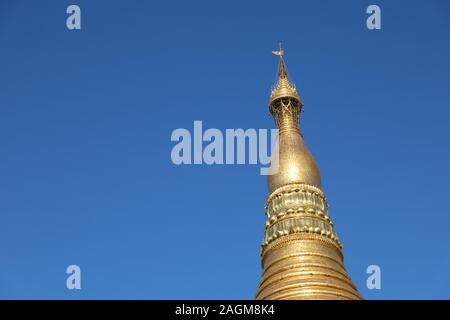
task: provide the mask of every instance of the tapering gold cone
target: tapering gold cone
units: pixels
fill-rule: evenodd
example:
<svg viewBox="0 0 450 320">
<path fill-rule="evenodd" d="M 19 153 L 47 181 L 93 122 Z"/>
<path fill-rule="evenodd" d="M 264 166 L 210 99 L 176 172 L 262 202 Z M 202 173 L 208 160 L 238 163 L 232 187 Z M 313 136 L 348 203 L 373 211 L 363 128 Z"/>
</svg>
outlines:
<svg viewBox="0 0 450 320">
<path fill-rule="evenodd" d="M 283 57 L 283 50 L 274 53 L 280 56 L 278 80 L 270 98 L 269 107 L 279 130 L 279 139 L 278 172 L 268 177 L 269 196 L 266 202 L 266 224 L 261 252 L 263 272 L 256 295 L 256 299 L 362 299 L 347 273 L 343 264 L 342 244 L 337 236 L 331 219 L 328 214 L 328 205 L 321 189 L 321 181 L 319 169 L 303 140 L 298 125 L 302 102 L 294 86 L 289 82 Z"/>
</svg>

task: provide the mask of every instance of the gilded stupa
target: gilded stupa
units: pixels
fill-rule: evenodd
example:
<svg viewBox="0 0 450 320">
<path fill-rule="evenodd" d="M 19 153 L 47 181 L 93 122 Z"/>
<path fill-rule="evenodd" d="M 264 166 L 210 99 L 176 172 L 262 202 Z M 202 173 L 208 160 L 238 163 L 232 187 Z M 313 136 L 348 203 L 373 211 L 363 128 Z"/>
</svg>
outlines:
<svg viewBox="0 0 450 320">
<path fill-rule="evenodd" d="M 333 299 L 362 299 L 347 273 L 343 263 L 342 244 L 337 235 L 328 212 L 328 205 L 321 187 L 321 178 L 318 166 L 304 142 L 299 127 L 300 114 L 304 105 L 294 85 L 289 81 L 284 60 L 284 53 L 280 45 L 280 50 L 271 52 L 280 57 L 278 71 L 278 78 L 270 96 L 269 109 L 279 130 L 278 148 L 278 157 L 271 162 L 278 161 L 277 172 L 268 176 L 269 195 L 265 207 L 266 219 L 261 254 L 263 272 L 256 294 L 256 299 L 314 299 L 318 300 Z"/>
</svg>

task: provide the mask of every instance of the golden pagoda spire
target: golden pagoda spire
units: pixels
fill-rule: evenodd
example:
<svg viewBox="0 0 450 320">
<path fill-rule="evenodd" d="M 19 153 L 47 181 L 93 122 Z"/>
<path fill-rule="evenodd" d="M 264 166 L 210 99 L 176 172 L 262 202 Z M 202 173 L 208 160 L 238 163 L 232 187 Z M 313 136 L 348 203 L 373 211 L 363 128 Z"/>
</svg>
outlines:
<svg viewBox="0 0 450 320">
<path fill-rule="evenodd" d="M 279 56 L 280 58 L 278 70 L 278 79 L 276 83 L 274 88 L 272 89 L 272 93 L 270 98 L 270 102 L 280 97 L 291 97 L 300 101 L 300 98 L 297 93 L 295 86 L 289 82 L 286 68 L 284 60 L 284 52 L 281 46 L 281 41 L 280 44 L 280 49 L 276 51 L 272 51 L 273 54 Z"/>
<path fill-rule="evenodd" d="M 335 232 L 333 223 L 328 214 L 328 204 L 322 191 L 320 173 L 316 163 L 304 142 L 298 124 L 303 105 L 295 87 L 288 79 L 283 51 L 280 44 L 280 49 L 271 53 L 280 56 L 278 78 L 269 99 L 269 109 L 274 118 L 279 131 L 278 152 L 278 172 L 268 177 L 269 195 L 265 205 L 266 217 L 264 236 L 261 252 L 263 272 L 256 295 L 256 299 L 362 299 L 347 273 L 343 264 L 342 245 Z"/>
</svg>

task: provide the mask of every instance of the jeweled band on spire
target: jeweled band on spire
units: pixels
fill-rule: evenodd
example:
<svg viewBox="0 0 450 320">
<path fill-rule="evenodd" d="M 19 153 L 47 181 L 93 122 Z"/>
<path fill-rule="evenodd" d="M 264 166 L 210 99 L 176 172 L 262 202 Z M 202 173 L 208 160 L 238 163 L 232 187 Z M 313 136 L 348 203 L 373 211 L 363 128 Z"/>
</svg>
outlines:
<svg viewBox="0 0 450 320">
<path fill-rule="evenodd" d="M 269 102 L 269 108 L 279 130 L 278 148 L 278 172 L 268 177 L 269 195 L 265 205 L 266 221 L 261 253 L 263 272 L 256 296 L 257 299 L 362 299 L 348 275 L 343 264 L 342 245 L 335 232 L 333 223 L 328 214 L 328 204 L 322 191 L 320 173 L 316 163 L 304 142 L 298 124 L 303 105 L 294 85 L 289 82 L 284 59 L 284 53 L 280 45 L 280 50 L 272 52 L 280 58 L 277 81 L 272 91 Z"/>
</svg>

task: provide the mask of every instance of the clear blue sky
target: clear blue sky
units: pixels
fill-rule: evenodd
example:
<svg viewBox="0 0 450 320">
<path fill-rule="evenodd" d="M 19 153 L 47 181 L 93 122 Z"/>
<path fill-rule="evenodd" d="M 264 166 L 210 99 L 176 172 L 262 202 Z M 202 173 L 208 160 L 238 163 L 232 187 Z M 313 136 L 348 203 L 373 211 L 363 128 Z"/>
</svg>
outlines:
<svg viewBox="0 0 450 320">
<path fill-rule="evenodd" d="M 0 0 L 0 298 L 215 298 L 253 299 L 261 272 L 259 248 L 263 233 L 266 182 L 257 165 L 227 166 L 175 166 L 171 161 L 171 132 L 178 127 L 192 130 L 193 120 L 202 120 L 205 128 L 274 128 L 267 106 L 269 90 L 275 79 L 277 60 L 269 53 L 283 39 L 289 71 L 306 105 L 301 124 L 305 139 L 321 169 L 323 188 L 330 203 L 330 214 L 344 245 L 345 265 L 363 296 L 369 299 L 416 298 L 450 298 L 450 206 L 448 202 L 450 114 L 450 3 L 446 1 L 205 1 L 12 1 Z M 82 267 L 82 291 L 67 291 L 65 268 L 72 263 Z M 82 9 L 82 31 L 66 30 L 66 7 L 74 2 Z M 382 9 L 382 31 L 369 31 L 366 27 L 366 7 L 377 3 Z M 382 269 L 382 291 L 366 290 L 366 268 L 375 263 Z"/>
</svg>

